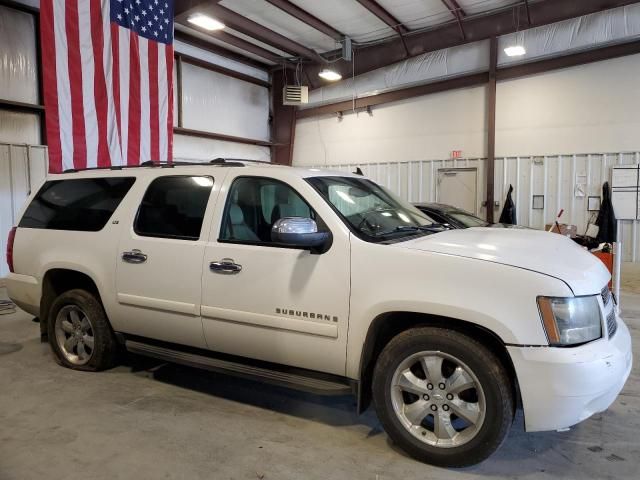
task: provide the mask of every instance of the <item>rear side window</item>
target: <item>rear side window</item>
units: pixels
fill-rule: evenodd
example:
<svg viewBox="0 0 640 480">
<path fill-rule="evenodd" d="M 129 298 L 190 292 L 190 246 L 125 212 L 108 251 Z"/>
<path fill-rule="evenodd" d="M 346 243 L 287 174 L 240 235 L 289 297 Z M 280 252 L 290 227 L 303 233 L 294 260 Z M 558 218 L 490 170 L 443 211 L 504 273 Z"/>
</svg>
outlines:
<svg viewBox="0 0 640 480">
<path fill-rule="evenodd" d="M 94 178 L 48 181 L 42 187 L 26 210 L 18 226 L 24 228 L 48 229 L 78 231 L 98 231 L 103 228 L 135 181 L 135 177 L 111 177 L 109 178 Z"/>
<path fill-rule="evenodd" d="M 144 196 L 135 221 L 134 230 L 140 236 L 181 239 L 186 240 L 199 240 L 207 204 L 213 185 L 213 178 L 208 176 L 166 176 L 158 178 L 151 182 Z"/>
</svg>

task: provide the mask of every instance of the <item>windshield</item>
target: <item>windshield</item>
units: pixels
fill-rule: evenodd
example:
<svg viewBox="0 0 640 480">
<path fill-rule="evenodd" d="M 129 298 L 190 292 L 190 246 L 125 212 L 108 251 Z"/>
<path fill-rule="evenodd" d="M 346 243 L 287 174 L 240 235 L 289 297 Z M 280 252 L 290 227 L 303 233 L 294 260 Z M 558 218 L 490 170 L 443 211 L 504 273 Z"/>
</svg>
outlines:
<svg viewBox="0 0 640 480">
<path fill-rule="evenodd" d="M 443 229 L 426 215 L 407 202 L 396 197 L 393 193 L 369 180 L 363 178 L 343 177 L 333 177 L 314 177 L 306 179 L 341 216 L 353 232 L 365 240 L 377 242 L 402 238 L 419 234 L 433 233 Z"/>
</svg>

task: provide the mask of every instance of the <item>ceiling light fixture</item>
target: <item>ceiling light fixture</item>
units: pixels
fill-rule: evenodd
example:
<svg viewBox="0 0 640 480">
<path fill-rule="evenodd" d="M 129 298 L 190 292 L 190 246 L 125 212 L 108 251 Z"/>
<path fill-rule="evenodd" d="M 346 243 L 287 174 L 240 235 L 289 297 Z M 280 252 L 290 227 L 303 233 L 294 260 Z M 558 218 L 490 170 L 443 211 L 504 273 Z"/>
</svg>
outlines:
<svg viewBox="0 0 640 480">
<path fill-rule="evenodd" d="M 337 81 L 342 79 L 342 75 L 339 73 L 333 70 L 326 68 L 319 72 L 319 76 L 324 79 L 330 81 Z"/>
<path fill-rule="evenodd" d="M 213 18 L 206 15 L 200 13 L 196 13 L 188 18 L 188 22 L 209 31 L 221 30 L 226 26 L 221 22 Z"/>
<path fill-rule="evenodd" d="M 526 55 L 526 49 L 521 45 L 513 45 L 505 48 L 504 49 L 505 54 L 510 57 Z"/>
</svg>

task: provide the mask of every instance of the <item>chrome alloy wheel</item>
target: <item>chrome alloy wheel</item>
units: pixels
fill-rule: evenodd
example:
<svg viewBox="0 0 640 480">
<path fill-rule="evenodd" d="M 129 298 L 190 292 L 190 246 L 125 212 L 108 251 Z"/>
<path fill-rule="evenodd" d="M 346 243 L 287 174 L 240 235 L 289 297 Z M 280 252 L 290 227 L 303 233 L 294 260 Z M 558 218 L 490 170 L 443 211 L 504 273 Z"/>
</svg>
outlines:
<svg viewBox="0 0 640 480">
<path fill-rule="evenodd" d="M 431 446 L 445 448 L 458 447 L 472 440 L 479 431 L 485 419 L 486 407 L 484 392 L 478 378 L 468 366 L 458 359 L 448 354 L 438 351 L 424 351 L 411 355 L 400 364 L 394 373 L 391 384 L 391 398 L 395 414 L 408 432 L 421 441 Z"/>
<path fill-rule="evenodd" d="M 74 365 L 84 365 L 90 361 L 94 351 L 94 337 L 93 328 L 87 315 L 77 305 L 68 305 L 61 308 L 56 317 L 55 324 L 55 334 L 57 345 L 67 361 Z"/>
</svg>

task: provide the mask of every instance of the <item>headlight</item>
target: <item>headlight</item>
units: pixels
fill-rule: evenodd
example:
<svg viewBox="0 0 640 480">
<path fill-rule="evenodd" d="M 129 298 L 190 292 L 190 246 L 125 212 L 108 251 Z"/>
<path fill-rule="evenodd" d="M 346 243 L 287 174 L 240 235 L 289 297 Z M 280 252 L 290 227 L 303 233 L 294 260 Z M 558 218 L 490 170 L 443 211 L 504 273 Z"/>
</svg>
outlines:
<svg viewBox="0 0 640 480">
<path fill-rule="evenodd" d="M 544 326 L 550 345 L 561 346 L 573 345 L 587 342 L 602 337 L 600 309 L 596 295 L 587 297 L 569 297 L 565 298 L 547 297 L 538 297 L 538 303 Z"/>
</svg>

